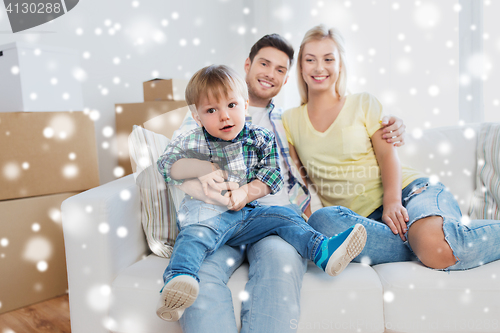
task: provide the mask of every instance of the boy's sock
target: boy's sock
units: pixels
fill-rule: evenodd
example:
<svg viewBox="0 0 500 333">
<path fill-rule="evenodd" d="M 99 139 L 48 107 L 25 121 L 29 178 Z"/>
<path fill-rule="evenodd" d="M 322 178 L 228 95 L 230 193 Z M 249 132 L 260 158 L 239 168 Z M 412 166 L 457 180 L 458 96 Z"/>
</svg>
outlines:
<svg viewBox="0 0 500 333">
<path fill-rule="evenodd" d="M 330 276 L 335 276 L 341 273 L 350 262 L 361 252 L 365 245 L 367 236 L 365 228 L 360 224 L 356 224 L 345 231 L 322 242 L 315 254 L 314 263 L 323 270 Z"/>
<path fill-rule="evenodd" d="M 162 289 L 156 312 L 161 319 L 168 321 L 177 321 L 181 316 L 185 308 L 186 308 L 192 305 L 196 299 L 199 291 L 199 285 L 196 279 L 189 275 L 183 274 L 179 274 L 173 276 L 165 285 Z"/>
</svg>

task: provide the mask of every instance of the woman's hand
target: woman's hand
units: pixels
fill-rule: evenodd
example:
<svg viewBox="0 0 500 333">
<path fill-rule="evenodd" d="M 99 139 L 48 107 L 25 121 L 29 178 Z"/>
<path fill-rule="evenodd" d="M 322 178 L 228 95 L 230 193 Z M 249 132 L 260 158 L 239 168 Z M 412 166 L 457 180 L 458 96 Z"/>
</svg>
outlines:
<svg viewBox="0 0 500 333">
<path fill-rule="evenodd" d="M 394 234 L 399 234 L 401 239 L 404 241 L 406 241 L 404 234 L 407 230 L 407 225 L 405 224 L 409 221 L 409 217 L 406 208 L 403 207 L 400 202 L 392 202 L 394 203 L 384 204 L 383 207 L 382 221 L 388 225 Z"/>
</svg>

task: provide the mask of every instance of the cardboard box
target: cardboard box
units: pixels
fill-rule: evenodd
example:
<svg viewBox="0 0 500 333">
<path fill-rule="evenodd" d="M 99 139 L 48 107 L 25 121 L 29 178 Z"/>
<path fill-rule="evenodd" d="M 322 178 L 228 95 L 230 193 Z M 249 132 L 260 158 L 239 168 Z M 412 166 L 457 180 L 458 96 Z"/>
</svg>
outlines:
<svg viewBox="0 0 500 333">
<path fill-rule="evenodd" d="M 6 312 L 61 295 L 66 293 L 68 287 L 64 244 L 61 221 L 61 205 L 64 200 L 78 193 L 74 192 L 29 198 L 0 201 L 0 264 L 0 275 L 1 301 L 0 313 Z"/>
<path fill-rule="evenodd" d="M 144 97 L 144 102 L 151 101 L 181 101 L 185 99 L 185 90 L 189 80 L 179 79 L 157 79 L 150 80 L 143 83 Z"/>
<path fill-rule="evenodd" d="M 185 101 L 159 101 L 155 102 L 115 104 L 116 114 L 116 127 L 118 155 L 118 163 L 125 171 L 125 175 L 133 173 L 130 161 L 128 143 L 128 137 L 132 131 L 133 125 L 142 126 L 150 130 L 163 135 L 168 138 L 172 137 L 173 133 L 181 124 L 188 110 L 187 105 Z M 149 126 L 143 126 L 147 122 Z"/>
<path fill-rule="evenodd" d="M 0 200 L 10 199 L 84 190 L 99 186 L 98 163 L 93 121 L 81 111 L 73 112 L 30 112 L 0 113 Z"/>
<path fill-rule="evenodd" d="M 17 42 L 0 46 L 0 104 L 0 112 L 39 111 L 80 111 L 84 110 L 82 91 L 80 80 L 85 74 L 79 66 L 79 55 L 77 51 L 65 48 L 43 46 Z"/>
</svg>

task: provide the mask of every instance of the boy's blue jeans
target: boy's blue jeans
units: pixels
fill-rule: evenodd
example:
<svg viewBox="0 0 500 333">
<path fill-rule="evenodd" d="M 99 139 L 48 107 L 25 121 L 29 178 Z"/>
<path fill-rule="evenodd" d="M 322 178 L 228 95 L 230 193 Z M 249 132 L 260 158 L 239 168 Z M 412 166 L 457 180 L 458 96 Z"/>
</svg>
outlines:
<svg viewBox="0 0 500 333">
<path fill-rule="evenodd" d="M 283 333 L 291 333 L 297 331 L 291 326 L 292 320 L 299 321 L 300 313 L 300 292 L 303 277 L 306 271 L 307 263 L 306 259 L 302 258 L 294 248 L 277 235 L 271 235 L 246 246 L 246 252 L 238 247 L 231 247 L 225 244 L 213 254 L 207 257 L 203 263 L 198 274 L 200 278 L 200 292 L 194 304 L 186 309 L 180 320 L 183 333 L 234 333 L 238 332 L 233 303 L 233 297 L 236 303 L 241 304 L 241 333 L 260 333 L 264 332 Z M 248 280 L 244 291 L 232 294 L 227 284 L 231 275 L 241 264 L 247 258 L 249 263 Z M 300 209 L 295 205 L 286 206 L 300 214 Z"/>
<path fill-rule="evenodd" d="M 168 281 L 172 276 L 179 274 L 186 274 L 192 276 L 200 282 L 198 272 L 206 256 L 211 255 L 221 246 L 225 244 L 235 246 L 253 243 L 269 235 L 278 235 L 293 246 L 302 257 L 312 260 L 318 247 L 326 237 L 312 228 L 293 210 L 287 207 L 271 206 L 258 206 L 254 208 L 245 207 L 239 211 L 230 211 L 225 207 L 207 204 L 201 201 L 186 197 L 181 204 L 178 214 L 178 222 L 179 233 L 177 237 L 170 262 L 163 275 L 164 282 Z"/>
<path fill-rule="evenodd" d="M 460 270 L 473 268 L 492 261 L 500 259 L 500 221 L 492 220 L 473 220 L 466 225 L 461 222 L 462 215 L 458 204 L 452 195 L 442 183 L 431 185 L 428 178 L 418 178 L 402 190 L 402 202 L 408 212 L 410 220 L 407 224 L 409 230 L 411 224 L 420 219 L 431 216 L 441 216 L 443 220 L 443 229 L 446 240 L 450 246 L 457 260 L 455 264 L 445 270 Z M 398 235 L 394 235 L 388 226 L 381 220 L 383 205 L 365 218 L 344 207 L 338 206 L 324 207 L 312 214 L 308 222 L 312 227 L 328 236 L 332 236 L 357 223 L 361 224 L 366 228 L 368 236 L 364 250 L 352 261 L 357 262 L 366 262 L 372 265 L 391 262 L 415 260 L 415 256 L 408 241 L 403 242 Z M 415 193 L 420 188 L 424 188 L 421 193 Z"/>
</svg>

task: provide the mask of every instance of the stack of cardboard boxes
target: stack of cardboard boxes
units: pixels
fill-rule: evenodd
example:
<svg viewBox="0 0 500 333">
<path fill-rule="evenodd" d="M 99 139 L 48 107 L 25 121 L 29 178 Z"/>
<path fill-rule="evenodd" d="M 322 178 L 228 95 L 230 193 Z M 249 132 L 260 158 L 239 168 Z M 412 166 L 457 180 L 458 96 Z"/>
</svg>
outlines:
<svg viewBox="0 0 500 333">
<path fill-rule="evenodd" d="M 78 192 L 99 186 L 97 155 L 93 121 L 83 111 L 83 102 L 81 84 L 78 80 L 78 53 L 72 50 L 50 47 L 37 47 L 23 43 L 11 43 L 0 47 L 0 251 L 0 314 L 66 293 L 67 289 L 67 277 L 60 208 L 62 201 Z"/>
<path fill-rule="evenodd" d="M 133 170 L 129 156 L 128 137 L 132 131 L 134 125 L 141 126 L 156 133 L 162 134 L 168 138 L 172 138 L 172 134 L 181 124 L 188 110 L 186 102 L 184 100 L 184 92 L 189 80 L 167 79 L 154 79 L 143 83 L 144 95 L 144 103 L 139 103 L 115 104 L 116 118 L 116 126 L 118 153 L 118 165 L 124 169 L 124 175 L 131 174 Z"/>
</svg>

